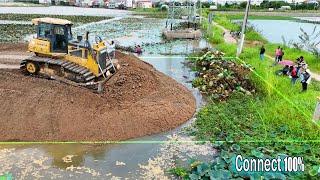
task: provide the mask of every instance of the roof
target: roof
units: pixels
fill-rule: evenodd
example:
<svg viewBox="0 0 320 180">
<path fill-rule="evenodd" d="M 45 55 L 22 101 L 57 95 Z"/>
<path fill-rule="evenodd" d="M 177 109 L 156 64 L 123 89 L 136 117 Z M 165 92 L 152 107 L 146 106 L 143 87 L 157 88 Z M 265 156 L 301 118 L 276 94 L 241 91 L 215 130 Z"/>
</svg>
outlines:
<svg viewBox="0 0 320 180">
<path fill-rule="evenodd" d="M 68 20 L 56 18 L 52 18 L 46 17 L 44 18 L 38 18 L 32 19 L 32 23 L 35 25 L 37 25 L 41 22 L 44 23 L 53 24 L 64 25 L 68 25 L 68 24 L 72 25 L 72 22 Z"/>
</svg>

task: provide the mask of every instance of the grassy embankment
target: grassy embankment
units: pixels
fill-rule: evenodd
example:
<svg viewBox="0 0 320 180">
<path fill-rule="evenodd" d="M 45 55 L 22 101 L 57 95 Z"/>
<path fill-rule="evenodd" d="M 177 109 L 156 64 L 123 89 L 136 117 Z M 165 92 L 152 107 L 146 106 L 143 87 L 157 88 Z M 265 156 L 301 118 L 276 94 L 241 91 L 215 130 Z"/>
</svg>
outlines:
<svg viewBox="0 0 320 180">
<path fill-rule="evenodd" d="M 270 43 L 258 32 L 253 28 L 251 27 L 250 26 L 246 34 L 246 40 L 249 41 L 258 41 L 263 43 L 261 44 L 265 44 L 266 50 L 266 54 L 271 55 L 269 56 L 274 56 L 274 50 L 279 46 L 283 47 L 284 49 L 285 54 L 284 59 L 292 60 L 295 61 L 298 57 L 303 56 L 304 56 L 309 66 L 309 67 L 313 72 L 320 73 L 320 65 L 319 61 L 320 59 L 310 53 L 303 50 L 288 47 L 281 44 Z M 219 14 L 215 19 L 215 21 L 219 24 L 223 26 L 227 29 L 231 31 L 240 31 L 240 26 L 237 24 L 231 22 L 231 20 L 239 19 L 243 19 L 243 15 L 236 14 L 228 15 L 223 15 Z M 292 17 L 278 16 L 250 16 L 249 19 L 258 19 L 279 20 L 293 20 L 296 19 Z M 258 54 L 258 49 L 256 51 Z"/>
<path fill-rule="evenodd" d="M 172 172 L 188 179 L 199 177 L 210 176 L 221 178 L 222 177 L 251 177 L 255 179 L 260 178 L 261 175 L 270 178 L 277 178 L 281 179 L 288 175 L 292 178 L 312 178 L 316 179 L 320 174 L 317 170 L 320 170 L 320 131 L 319 122 L 312 121 L 312 117 L 316 102 L 316 99 L 320 91 L 320 84 L 314 81 L 306 93 L 300 93 L 301 86 L 299 82 L 294 86 L 290 86 L 290 78 L 275 75 L 275 71 L 281 68 L 280 66 L 270 67 L 273 62 L 268 60 L 260 61 L 258 55 L 259 47 L 245 47 L 238 63 L 251 64 L 253 72 L 250 78 L 257 89 L 257 93 L 251 96 L 235 93 L 228 101 L 220 103 L 211 102 L 198 113 L 196 123 L 197 131 L 192 133 L 200 140 L 210 140 L 213 144 L 220 152 L 217 161 L 211 164 L 196 162 L 192 162 L 191 167 L 173 169 Z M 305 166 L 305 171 L 302 173 L 287 173 L 283 172 L 265 173 L 242 173 L 233 171 L 230 166 L 234 167 L 233 158 L 239 154 L 246 157 L 257 158 L 275 158 L 279 155 L 284 156 L 302 156 Z M 223 39 L 223 32 L 215 28 L 211 29 L 205 22 L 202 27 L 207 30 L 206 35 L 210 42 L 215 45 L 216 49 L 225 52 L 227 57 L 235 56 L 236 52 L 236 45 L 225 43 Z M 227 17 L 218 15 L 214 20 L 229 30 L 233 30 L 238 27 L 230 21 Z M 267 49 L 272 48 L 277 45 L 268 43 L 260 34 L 254 32 L 250 39 L 252 41 L 263 41 L 266 45 Z M 307 52 L 298 51 L 302 55 L 310 57 L 313 56 Z M 295 52 L 296 50 L 286 47 L 286 54 L 290 54 L 290 51 Z M 316 67 L 308 61 L 311 66 Z"/>
<path fill-rule="evenodd" d="M 78 16 L 56 15 L 49 15 L 29 14 L 1 14 L 0 19 L 1 20 L 22 21 L 27 21 L 31 22 L 32 19 L 42 17 L 49 17 L 65 19 L 72 21 L 75 25 L 75 26 L 87 23 L 99 21 L 106 19 L 108 19 L 111 17 L 91 16 Z M 35 33 L 35 27 L 30 24 L 4 24 L 0 25 L 0 31 L 1 33 L 0 42 L 17 42 L 22 40 L 22 38 L 29 34 Z"/>
</svg>

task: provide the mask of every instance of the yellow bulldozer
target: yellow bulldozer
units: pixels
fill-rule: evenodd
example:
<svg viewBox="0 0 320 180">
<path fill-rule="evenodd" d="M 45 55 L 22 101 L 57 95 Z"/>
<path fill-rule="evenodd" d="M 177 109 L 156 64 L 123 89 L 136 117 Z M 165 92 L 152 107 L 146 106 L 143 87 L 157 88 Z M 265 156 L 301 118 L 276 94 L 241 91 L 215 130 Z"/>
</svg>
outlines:
<svg viewBox="0 0 320 180">
<path fill-rule="evenodd" d="M 72 22 L 63 19 L 53 18 L 37 18 L 32 20 L 32 22 L 36 27 L 37 35 L 29 42 L 28 51 L 33 52 L 35 55 L 21 61 L 20 67 L 25 73 L 33 75 L 39 75 L 52 78 L 53 79 L 63 79 L 76 84 L 92 86 L 98 82 L 105 81 L 113 75 L 120 67 L 120 66 L 115 59 L 111 59 L 107 50 L 107 44 L 99 36 L 95 36 L 93 44 L 89 42 L 89 31 L 85 35 L 85 39 L 83 36 L 79 36 L 75 39 L 73 38 L 71 29 L 72 25 Z"/>
</svg>

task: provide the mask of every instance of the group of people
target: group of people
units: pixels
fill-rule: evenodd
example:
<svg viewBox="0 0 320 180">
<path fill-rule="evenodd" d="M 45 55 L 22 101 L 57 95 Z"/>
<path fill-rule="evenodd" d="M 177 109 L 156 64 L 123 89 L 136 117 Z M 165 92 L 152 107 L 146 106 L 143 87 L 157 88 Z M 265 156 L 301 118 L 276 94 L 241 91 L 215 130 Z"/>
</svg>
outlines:
<svg viewBox="0 0 320 180">
<path fill-rule="evenodd" d="M 280 46 L 276 49 L 275 56 L 275 62 L 274 66 L 275 65 L 281 61 L 282 61 L 284 54 L 283 48 L 281 48 Z M 262 45 L 260 49 L 260 60 L 264 60 L 264 58 L 266 50 L 264 46 Z"/>
<path fill-rule="evenodd" d="M 296 61 L 295 65 L 285 65 L 285 66 L 282 70 L 278 71 L 283 75 L 286 75 L 290 77 L 291 79 L 291 84 L 294 85 L 298 79 L 300 79 L 302 86 L 302 91 L 306 91 L 308 86 L 309 83 L 310 85 L 311 79 L 311 73 L 309 69 L 308 70 L 308 65 L 307 65 L 303 56 L 300 56 L 300 57 L 296 59 Z M 273 66 L 277 64 L 283 60 L 284 52 L 283 48 L 282 48 L 279 46 L 275 51 L 275 61 L 273 65 Z M 260 49 L 260 59 L 263 60 L 264 60 L 264 55 L 266 51 L 265 47 L 263 45 Z"/>
<path fill-rule="evenodd" d="M 301 78 L 300 79 L 302 86 L 302 91 L 306 91 L 308 86 L 309 83 L 310 85 L 311 79 L 311 73 L 309 69 L 308 70 L 308 66 L 305 61 L 303 56 L 300 56 L 300 57 L 296 59 L 296 65 L 290 65 L 292 66 L 286 65 L 282 70 L 282 74 L 284 75 L 288 75 L 291 79 L 291 84 L 294 85 L 299 78 Z"/>
</svg>

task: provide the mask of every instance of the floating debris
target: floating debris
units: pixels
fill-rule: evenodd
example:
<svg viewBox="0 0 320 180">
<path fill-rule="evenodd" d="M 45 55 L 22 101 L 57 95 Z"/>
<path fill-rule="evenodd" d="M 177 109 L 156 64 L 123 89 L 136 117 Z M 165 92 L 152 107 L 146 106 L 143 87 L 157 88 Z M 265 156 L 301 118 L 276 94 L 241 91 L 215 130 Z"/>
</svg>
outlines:
<svg viewBox="0 0 320 180">
<path fill-rule="evenodd" d="M 125 166 L 126 164 L 126 163 L 118 161 L 116 161 L 116 165 L 119 166 Z"/>
<path fill-rule="evenodd" d="M 76 155 L 66 155 L 66 156 L 62 158 L 63 162 L 67 163 L 71 163 L 72 162 L 72 158 Z"/>
</svg>

